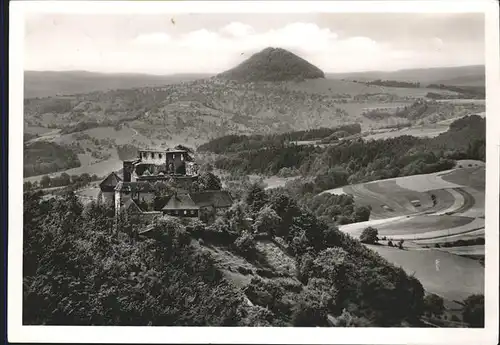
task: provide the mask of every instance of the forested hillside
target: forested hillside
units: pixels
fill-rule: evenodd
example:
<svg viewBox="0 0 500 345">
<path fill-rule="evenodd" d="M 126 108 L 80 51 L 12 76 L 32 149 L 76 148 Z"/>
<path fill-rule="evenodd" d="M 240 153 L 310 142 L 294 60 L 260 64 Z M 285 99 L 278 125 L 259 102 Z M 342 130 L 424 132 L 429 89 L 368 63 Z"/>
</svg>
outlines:
<svg viewBox="0 0 500 345">
<path fill-rule="evenodd" d="M 410 136 L 403 136 L 382 140 L 366 140 L 362 138 L 341 141 L 326 147 L 310 145 L 278 144 L 268 145 L 264 139 L 260 147 L 218 156 L 214 163 L 216 168 L 237 172 L 241 174 L 250 174 L 254 173 L 270 175 L 278 174 L 283 169 L 291 169 L 299 171 L 302 176 L 323 179 L 329 176 L 331 183 L 322 183 L 322 189 L 339 187 L 345 181 L 335 177 L 339 172 L 348 176 L 347 183 L 367 182 L 380 179 L 435 172 L 452 168 L 456 159 L 476 159 L 485 161 L 485 120 L 479 116 L 473 115 L 454 121 L 448 131 L 434 138 L 418 138 Z M 210 147 L 217 152 L 221 151 L 217 140 L 202 147 Z M 231 144 L 227 143 L 227 147 L 231 148 Z"/>
<path fill-rule="evenodd" d="M 26 193 L 24 197 L 23 310 L 23 324 L 79 325 L 276 326 L 418 326 L 420 317 L 424 311 L 424 291 L 420 282 L 337 229 L 335 225 L 325 223 L 297 204 L 294 199 L 279 191 L 267 192 L 257 185 L 251 185 L 231 209 L 209 226 L 197 221 L 185 221 L 168 217 L 157 220 L 146 237 L 138 234 L 143 227 L 139 221 L 132 218 L 120 220 L 118 234 L 111 234 L 111 211 L 92 203 L 84 207 L 72 193 L 61 199 L 56 198 L 42 201 L 40 194 Z"/>
<path fill-rule="evenodd" d="M 342 135 L 342 133 L 349 135 L 357 134 L 361 132 L 361 126 L 358 124 L 349 124 L 330 128 L 321 128 L 308 130 L 288 132 L 280 134 L 260 135 L 229 135 L 214 139 L 200 146 L 196 149 L 200 152 L 211 152 L 215 153 L 236 152 L 245 150 L 258 149 L 264 147 L 280 146 L 287 142 L 320 140 L 327 138 L 333 135 Z"/>
</svg>

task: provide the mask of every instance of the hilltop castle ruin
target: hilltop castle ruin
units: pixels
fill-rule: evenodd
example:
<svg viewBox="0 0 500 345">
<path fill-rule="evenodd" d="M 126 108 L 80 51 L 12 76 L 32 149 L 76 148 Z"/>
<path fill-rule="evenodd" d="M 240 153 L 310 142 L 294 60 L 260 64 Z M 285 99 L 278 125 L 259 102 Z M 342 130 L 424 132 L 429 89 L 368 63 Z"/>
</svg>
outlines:
<svg viewBox="0 0 500 345">
<path fill-rule="evenodd" d="M 180 217 L 195 217 L 208 221 L 214 217 L 218 210 L 229 208 L 232 204 L 232 199 L 228 191 L 216 190 L 201 190 L 198 183 L 199 175 L 199 167 L 188 150 L 176 148 L 163 150 L 139 150 L 137 159 L 123 161 L 122 175 L 113 171 L 100 184 L 101 193 L 100 201 L 113 206 L 117 218 L 122 212 L 139 215 L 145 217 L 152 217 L 163 214 Z"/>
</svg>

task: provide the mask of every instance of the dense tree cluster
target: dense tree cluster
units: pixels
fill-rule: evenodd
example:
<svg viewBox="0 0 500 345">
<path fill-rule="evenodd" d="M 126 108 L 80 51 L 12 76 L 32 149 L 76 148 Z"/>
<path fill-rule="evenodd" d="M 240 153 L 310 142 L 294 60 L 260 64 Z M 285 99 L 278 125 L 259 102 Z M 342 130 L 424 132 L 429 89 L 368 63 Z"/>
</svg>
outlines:
<svg viewBox="0 0 500 345">
<path fill-rule="evenodd" d="M 391 117 L 395 117 L 407 119 L 411 121 L 417 120 L 425 117 L 438 111 L 439 105 L 437 102 L 433 101 L 417 100 L 409 106 L 405 106 L 400 108 L 398 107 L 394 112 L 390 112 L 376 109 L 364 112 L 363 116 L 373 120 L 382 120 Z"/>
<path fill-rule="evenodd" d="M 470 103 L 454 104 L 450 102 L 439 102 L 434 99 L 444 99 L 447 97 L 435 96 L 430 95 L 431 100 L 419 99 L 415 101 L 411 104 L 403 107 L 391 108 L 377 108 L 365 111 L 361 114 L 367 118 L 375 121 L 392 120 L 403 120 L 412 123 L 417 123 L 421 121 L 432 123 L 462 116 L 466 116 L 472 113 L 477 113 L 484 110 L 484 105 Z M 449 98 L 454 98 L 450 96 Z"/>
<path fill-rule="evenodd" d="M 75 152 L 71 149 L 53 142 L 39 141 L 28 144 L 25 144 L 23 153 L 24 155 L 23 167 L 24 177 L 26 177 L 45 174 L 54 172 L 79 167 L 81 164 Z"/>
<path fill-rule="evenodd" d="M 316 178 L 313 183 L 317 187 L 312 187 L 316 192 L 331 188 L 335 188 L 350 183 L 357 183 L 409 175 L 429 173 L 450 169 L 454 166 L 454 160 L 461 159 L 470 159 L 485 160 L 485 120 L 476 114 L 454 121 L 448 131 L 433 138 L 418 138 L 410 136 L 401 136 L 384 140 L 365 140 L 361 138 L 342 141 L 334 145 L 330 145 L 325 148 L 311 145 L 284 145 L 224 155 L 216 159 L 214 164 L 217 168 L 245 174 L 255 173 L 272 175 L 277 174 L 282 168 L 296 169 L 304 176 Z"/>
<path fill-rule="evenodd" d="M 464 307 L 462 316 L 464 321 L 473 327 L 484 327 L 485 314 L 484 305 L 484 295 L 480 294 L 476 294 L 470 296 L 464 300 Z"/>
<path fill-rule="evenodd" d="M 410 82 L 391 80 L 384 80 L 378 79 L 366 83 L 366 85 L 373 85 L 389 87 L 404 88 L 420 88 L 420 83 L 418 82 Z"/>
<path fill-rule="evenodd" d="M 275 175 L 283 168 L 298 168 L 313 155 L 322 151 L 320 148 L 308 145 L 288 145 L 282 144 L 277 147 L 264 148 L 255 150 L 251 150 L 220 157 L 214 162 L 214 166 L 219 169 L 237 172 L 244 174 L 260 173 L 261 174 Z"/>
<path fill-rule="evenodd" d="M 434 294 L 429 294 L 424 297 L 425 312 L 430 316 L 441 316 L 443 313 L 445 309 L 444 302 L 443 298 Z"/>
<path fill-rule="evenodd" d="M 379 240 L 378 235 L 378 231 L 376 228 L 370 227 L 366 227 L 368 228 L 365 228 L 360 236 L 360 241 L 363 243 L 370 244 L 374 244 L 378 242 Z"/>
<path fill-rule="evenodd" d="M 129 160 L 138 158 L 138 149 L 135 145 L 129 144 L 125 144 L 123 145 L 117 145 L 116 148 L 119 159 L 123 161 L 124 160 Z"/>
<path fill-rule="evenodd" d="M 439 89 L 451 91 L 456 92 L 460 94 L 460 98 L 471 99 L 485 99 L 485 86 L 459 86 L 439 84 L 428 84 L 427 88 Z"/>
<path fill-rule="evenodd" d="M 74 195 L 68 195 L 65 199 L 44 201 L 37 194 L 24 194 L 24 287 L 23 324 L 82 325 L 164 325 L 219 326 L 240 324 L 248 313 L 245 309 L 243 294 L 226 281 L 215 267 L 210 257 L 194 248 L 187 232 L 177 219 L 168 219 L 157 222 L 154 229 L 155 239 L 138 239 L 130 225 L 123 224 L 118 235 L 112 233 L 111 213 L 101 206 L 91 204 L 83 208 Z"/>
<path fill-rule="evenodd" d="M 332 222 L 340 225 L 369 220 L 371 211 L 369 207 L 355 205 L 354 199 L 352 195 L 341 194 L 319 193 L 325 189 L 320 189 L 315 185 L 313 181 L 306 181 L 299 179 L 288 181 L 284 188 L 276 188 L 276 192 L 288 194 L 295 199 L 301 207 L 306 208 L 316 216 L 328 223 Z"/>
<path fill-rule="evenodd" d="M 357 134 L 361 132 L 361 125 L 357 123 L 338 126 L 331 128 L 321 128 L 308 130 L 288 132 L 280 134 L 260 135 L 228 135 L 214 139 L 198 147 L 198 151 L 203 152 L 221 153 L 232 152 L 237 152 L 249 150 L 257 150 L 263 148 L 280 147 L 287 142 L 320 140 L 327 138 L 332 135 L 344 132 L 348 135 Z"/>
</svg>

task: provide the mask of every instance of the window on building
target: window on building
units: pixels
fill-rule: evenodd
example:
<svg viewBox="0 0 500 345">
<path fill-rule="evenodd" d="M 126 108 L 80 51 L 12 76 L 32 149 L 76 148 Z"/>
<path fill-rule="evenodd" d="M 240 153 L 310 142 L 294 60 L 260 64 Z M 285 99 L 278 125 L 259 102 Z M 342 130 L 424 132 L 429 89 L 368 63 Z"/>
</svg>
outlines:
<svg viewBox="0 0 500 345">
<path fill-rule="evenodd" d="M 185 209 L 184 214 L 185 215 L 187 215 L 187 211 Z"/>
<path fill-rule="evenodd" d="M 162 154 L 160 152 L 159 157 L 159 159 L 162 159 Z"/>
<path fill-rule="evenodd" d="M 172 159 L 175 159 L 175 154 L 176 153 L 172 154 Z"/>
<path fill-rule="evenodd" d="M 155 154 L 153 151 L 151 154 L 151 158 L 154 159 L 155 158 Z"/>
<path fill-rule="evenodd" d="M 184 161 L 184 155 L 182 154 L 179 156 L 181 157 L 181 161 Z"/>
</svg>

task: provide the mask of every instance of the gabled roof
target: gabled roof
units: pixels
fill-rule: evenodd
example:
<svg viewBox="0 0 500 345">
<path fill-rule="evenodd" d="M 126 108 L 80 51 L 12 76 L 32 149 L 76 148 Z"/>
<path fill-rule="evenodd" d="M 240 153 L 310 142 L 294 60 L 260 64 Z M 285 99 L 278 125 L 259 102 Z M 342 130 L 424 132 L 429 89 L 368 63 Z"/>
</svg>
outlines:
<svg viewBox="0 0 500 345">
<path fill-rule="evenodd" d="M 206 206 L 213 206 L 216 208 L 221 208 L 230 207 L 233 203 L 231 195 L 226 191 L 219 191 L 216 190 L 212 191 L 207 191 L 192 193 L 190 195 L 192 199 L 197 205 L 201 207 Z"/>
<path fill-rule="evenodd" d="M 191 195 L 185 194 L 173 194 L 169 199 L 166 204 L 162 209 L 163 210 L 182 210 L 195 209 L 199 209 L 199 206 L 195 204 L 195 203 L 190 196 Z"/>
<path fill-rule="evenodd" d="M 154 188 L 149 182 L 143 181 L 137 181 L 135 182 L 119 182 L 116 187 L 114 191 L 125 192 L 135 192 L 150 193 L 154 192 Z"/>
<path fill-rule="evenodd" d="M 123 179 L 114 172 L 111 172 L 99 185 L 102 190 L 103 188 L 107 187 L 115 187 Z"/>
</svg>

